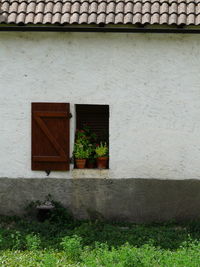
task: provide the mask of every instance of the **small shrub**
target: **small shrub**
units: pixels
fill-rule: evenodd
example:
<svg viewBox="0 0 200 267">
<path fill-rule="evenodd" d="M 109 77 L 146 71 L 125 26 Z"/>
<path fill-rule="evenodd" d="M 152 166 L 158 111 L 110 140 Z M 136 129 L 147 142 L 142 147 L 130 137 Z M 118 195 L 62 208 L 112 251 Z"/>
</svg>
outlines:
<svg viewBox="0 0 200 267">
<path fill-rule="evenodd" d="M 74 222 L 73 216 L 71 212 L 70 212 L 59 202 L 54 200 L 52 196 L 50 194 L 46 196 L 44 201 L 38 201 L 40 200 L 30 202 L 25 209 L 26 212 L 25 217 L 33 219 L 37 219 L 37 214 L 38 212 L 37 207 L 41 205 L 51 204 L 54 208 L 50 209 L 47 215 L 48 215 L 46 219 L 43 221 L 47 220 L 52 223 L 57 224 L 68 224 Z"/>
<path fill-rule="evenodd" d="M 67 236 L 62 239 L 61 245 L 66 254 L 68 259 L 77 261 L 79 260 L 82 248 L 81 242 L 82 240 L 82 238 L 76 235 L 74 235 L 71 237 Z"/>
<path fill-rule="evenodd" d="M 4 239 L 3 240 L 3 235 L 1 231 L 0 232 L 0 249 L 2 247 Z"/>
<path fill-rule="evenodd" d="M 26 237 L 26 246 L 28 250 L 35 250 L 39 249 L 40 245 L 41 245 L 41 241 L 39 236 L 37 235 L 32 234 L 28 234 Z"/>
<path fill-rule="evenodd" d="M 43 257 L 43 258 L 42 262 L 40 266 L 43 267 L 53 267 L 57 266 L 57 259 L 52 254 L 48 253 L 49 254 L 45 254 Z"/>
<path fill-rule="evenodd" d="M 51 210 L 50 213 L 49 221 L 53 223 L 64 224 L 70 224 L 74 222 L 73 215 L 59 202 L 53 200 L 51 201 L 54 206 L 54 209 Z"/>
<path fill-rule="evenodd" d="M 11 234 L 12 245 L 12 249 L 15 250 L 20 250 L 22 247 L 23 242 L 22 241 L 22 237 L 20 232 L 18 231 L 16 231 Z"/>
</svg>

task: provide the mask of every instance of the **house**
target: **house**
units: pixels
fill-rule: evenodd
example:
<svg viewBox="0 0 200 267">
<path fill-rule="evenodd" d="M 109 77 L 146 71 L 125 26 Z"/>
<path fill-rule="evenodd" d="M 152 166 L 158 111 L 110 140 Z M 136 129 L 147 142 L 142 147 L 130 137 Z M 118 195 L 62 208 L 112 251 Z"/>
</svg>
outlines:
<svg viewBox="0 0 200 267">
<path fill-rule="evenodd" d="M 138 222 L 196 219 L 200 217 L 200 72 L 200 65 L 200 1 L 189 0 L 30 0 L 0 0 L 0 162 L 0 214 L 21 214 L 25 205 L 34 200 L 42 200 L 49 193 L 73 212 L 77 218 L 101 217 L 111 220 L 122 220 Z M 85 122 L 92 125 L 100 135 L 109 136 L 109 169 L 76 169 L 71 159 L 74 146 L 76 128 L 81 128 Z"/>
</svg>

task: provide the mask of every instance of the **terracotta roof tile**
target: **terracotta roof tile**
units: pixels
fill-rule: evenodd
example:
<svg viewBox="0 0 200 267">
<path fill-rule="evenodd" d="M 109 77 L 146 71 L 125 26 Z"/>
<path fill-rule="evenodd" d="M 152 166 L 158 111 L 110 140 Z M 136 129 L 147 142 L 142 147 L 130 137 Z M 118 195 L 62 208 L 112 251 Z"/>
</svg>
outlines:
<svg viewBox="0 0 200 267">
<path fill-rule="evenodd" d="M 0 0 L 0 23 L 29 24 L 44 24 L 48 23 L 53 24 L 124 24 L 151 24 L 200 25 L 200 0 Z"/>
</svg>

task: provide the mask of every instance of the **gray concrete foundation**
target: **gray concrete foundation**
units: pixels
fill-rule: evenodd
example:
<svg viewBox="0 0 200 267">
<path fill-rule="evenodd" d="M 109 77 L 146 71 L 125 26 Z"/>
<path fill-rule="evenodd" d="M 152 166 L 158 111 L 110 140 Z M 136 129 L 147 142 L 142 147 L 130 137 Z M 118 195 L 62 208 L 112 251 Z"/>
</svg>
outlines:
<svg viewBox="0 0 200 267">
<path fill-rule="evenodd" d="M 0 214 L 11 215 L 15 214 L 19 215 L 24 212 L 24 208 L 30 201 L 37 200 L 44 200 L 45 196 L 51 194 L 55 200 L 60 201 L 66 207 L 71 210 L 76 218 L 81 219 L 98 219 L 115 220 L 137 222 L 137 223 L 154 221 L 159 222 L 164 221 L 175 220 L 180 221 L 200 218 L 200 180 L 169 180 L 147 179 L 56 179 L 52 178 L 32 179 L 19 179 L 0 178 Z"/>
</svg>

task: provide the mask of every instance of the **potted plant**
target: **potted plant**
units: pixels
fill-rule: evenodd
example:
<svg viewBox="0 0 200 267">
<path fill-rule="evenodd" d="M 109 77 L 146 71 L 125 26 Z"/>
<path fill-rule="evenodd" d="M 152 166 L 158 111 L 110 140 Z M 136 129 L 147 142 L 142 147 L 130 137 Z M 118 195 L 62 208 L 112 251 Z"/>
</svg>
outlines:
<svg viewBox="0 0 200 267">
<path fill-rule="evenodd" d="M 86 163 L 86 159 L 89 157 L 89 153 L 88 149 L 85 149 L 83 145 L 79 143 L 75 143 L 74 150 L 74 159 L 75 157 L 76 166 L 78 169 L 82 169 L 85 168 Z"/>
<path fill-rule="evenodd" d="M 73 155 L 74 155 L 76 166 L 79 169 L 81 169 L 85 168 L 86 163 L 86 159 L 87 159 L 89 155 L 88 146 L 88 141 L 89 143 L 86 132 L 83 130 L 77 130 L 76 133 L 76 141 L 74 145 L 74 151 Z"/>
<path fill-rule="evenodd" d="M 95 150 L 94 144 L 89 144 L 88 146 L 89 156 L 87 160 L 87 167 L 91 169 L 91 168 L 95 168 L 96 166 Z"/>
<path fill-rule="evenodd" d="M 95 150 L 97 159 L 97 166 L 99 169 L 103 169 L 107 168 L 108 160 L 108 147 L 106 143 L 105 141 L 105 143 L 101 142 L 99 146 L 98 144 Z"/>
<path fill-rule="evenodd" d="M 85 125 L 84 126 L 82 129 L 77 129 L 76 132 L 76 136 L 75 149 L 74 156 L 76 159 L 75 151 L 76 153 L 77 148 L 80 150 L 77 146 L 79 146 L 82 150 L 87 151 L 87 167 L 90 168 L 95 168 L 95 161 L 96 163 L 95 154 L 95 145 L 94 145 L 97 138 L 96 134 L 92 132 L 89 126 Z"/>
</svg>

